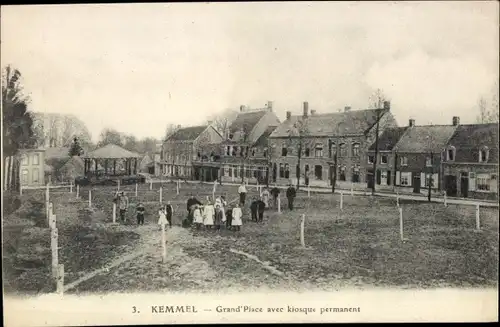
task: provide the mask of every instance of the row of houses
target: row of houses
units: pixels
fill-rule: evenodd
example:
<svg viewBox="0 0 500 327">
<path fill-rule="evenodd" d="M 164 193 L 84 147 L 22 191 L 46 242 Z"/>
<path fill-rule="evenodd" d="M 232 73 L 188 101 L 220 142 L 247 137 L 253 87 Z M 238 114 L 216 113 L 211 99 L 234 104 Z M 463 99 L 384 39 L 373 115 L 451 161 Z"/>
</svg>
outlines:
<svg viewBox="0 0 500 327">
<path fill-rule="evenodd" d="M 273 111 L 273 104 L 270 100 L 265 108 L 253 109 L 241 106 L 239 113 L 228 129 L 226 135 L 221 135 L 211 124 L 180 128 L 163 143 L 155 174 L 180 178 L 205 181 L 218 180 L 236 182 L 243 180 L 253 183 L 267 181 L 280 184 L 297 183 L 319 187 L 330 187 L 334 179 L 337 187 L 361 189 L 371 188 L 374 182 L 379 190 L 419 193 L 427 193 L 430 187 L 432 193 L 441 193 L 445 190 L 450 196 L 498 199 L 498 124 L 475 124 L 461 125 L 458 117 L 454 117 L 449 125 L 416 125 L 414 120 L 409 120 L 408 126 L 399 127 L 391 111 L 390 102 L 386 101 L 381 109 L 352 110 L 346 106 L 342 112 L 320 113 L 309 109 L 309 103 L 304 101 L 302 113 L 295 115 L 288 111 L 282 122 Z"/>
</svg>

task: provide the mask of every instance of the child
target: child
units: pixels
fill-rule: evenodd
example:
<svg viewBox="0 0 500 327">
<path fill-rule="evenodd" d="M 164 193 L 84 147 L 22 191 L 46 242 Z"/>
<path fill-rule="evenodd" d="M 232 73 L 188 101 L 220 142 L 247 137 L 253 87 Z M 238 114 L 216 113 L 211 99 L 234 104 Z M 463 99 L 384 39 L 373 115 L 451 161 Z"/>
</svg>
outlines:
<svg viewBox="0 0 500 327">
<path fill-rule="evenodd" d="M 231 229 L 232 219 L 232 209 L 230 208 L 228 208 L 225 213 L 226 215 L 226 229 L 229 230 Z"/>
<path fill-rule="evenodd" d="M 160 227 L 159 231 L 160 230 L 161 231 L 165 224 L 166 225 L 168 222 L 166 216 L 166 208 L 163 206 L 162 206 L 159 211 L 159 217 L 158 224 Z"/>
<path fill-rule="evenodd" d="M 200 207 L 199 205 L 194 205 L 193 211 L 194 223 L 197 229 L 201 229 L 200 228 L 203 224 L 203 219 Z"/>
<path fill-rule="evenodd" d="M 224 212 L 221 205 L 217 205 L 215 208 L 215 227 L 217 231 L 220 231 L 221 227 L 221 226 L 225 221 L 224 216 Z"/>
<path fill-rule="evenodd" d="M 235 226 L 235 230 L 240 232 L 240 228 L 242 224 L 242 211 L 237 202 L 235 205 L 235 207 L 232 211 L 232 226 Z"/>
<path fill-rule="evenodd" d="M 144 217 L 145 209 L 142 203 L 139 203 L 136 208 L 137 216 L 137 224 L 140 225 L 144 225 Z"/>
<path fill-rule="evenodd" d="M 214 224 L 214 208 L 208 199 L 206 206 L 205 204 L 203 212 L 204 220 L 204 224 L 206 228 L 211 229 Z"/>
<path fill-rule="evenodd" d="M 166 218 L 168 222 L 170 229 L 172 226 L 172 222 L 173 210 L 173 206 L 172 206 L 170 201 L 168 201 L 166 207 Z"/>
</svg>

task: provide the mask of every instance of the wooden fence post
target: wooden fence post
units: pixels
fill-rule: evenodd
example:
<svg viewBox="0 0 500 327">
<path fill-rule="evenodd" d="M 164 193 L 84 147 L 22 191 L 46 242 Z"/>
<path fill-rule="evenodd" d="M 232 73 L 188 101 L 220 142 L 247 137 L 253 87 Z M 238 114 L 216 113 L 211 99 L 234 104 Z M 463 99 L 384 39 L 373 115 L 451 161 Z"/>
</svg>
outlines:
<svg viewBox="0 0 500 327">
<path fill-rule="evenodd" d="M 399 212 L 400 228 L 400 235 L 401 241 L 404 241 L 403 223 L 403 217 L 402 208 L 399 208 Z"/>
<path fill-rule="evenodd" d="M 79 196 L 79 184 L 77 184 L 76 187 L 76 197 L 78 200 Z"/>
<path fill-rule="evenodd" d="M 177 195 L 179 195 L 179 189 L 180 185 L 179 187 L 180 182 L 181 181 L 177 180 Z"/>
<path fill-rule="evenodd" d="M 120 191 L 120 185 L 121 183 L 119 178 L 117 181 L 117 190 Z"/>
<path fill-rule="evenodd" d="M 162 187 L 160 187 L 160 192 L 159 190 L 160 194 L 160 197 L 159 202 L 162 203 L 162 195 L 163 191 L 162 193 Z"/>
<path fill-rule="evenodd" d="M 49 209 L 50 203 L 50 195 L 49 186 L 47 183 L 46 188 L 45 198 L 46 202 L 46 213 L 47 221 L 51 222 L 50 221 L 50 207 Z"/>
<path fill-rule="evenodd" d="M 161 229 L 162 247 L 162 262 L 165 263 L 166 261 L 166 257 L 167 253 L 166 248 L 166 241 L 165 228 L 165 224 L 162 223 L 161 225 Z"/>
<path fill-rule="evenodd" d="M 354 196 L 354 191 L 353 184 L 351 181 L 351 186 L 350 193 L 351 191 L 351 196 Z"/>
<path fill-rule="evenodd" d="M 57 277 L 58 269 L 58 229 L 54 226 L 51 230 L 51 242 L 52 262 L 52 274 L 54 279 L 58 278 Z"/>
<path fill-rule="evenodd" d="M 116 203 L 113 203 L 113 218 L 112 216 L 113 220 L 113 224 L 117 223 L 116 222 Z"/>
<path fill-rule="evenodd" d="M 92 199 L 91 190 L 89 190 L 88 203 L 90 208 L 91 207 L 92 203 L 91 197 Z"/>
<path fill-rule="evenodd" d="M 310 197 L 310 188 L 309 184 L 307 189 L 308 197 Z"/>
<path fill-rule="evenodd" d="M 137 198 L 138 194 L 138 183 L 136 183 L 135 186 L 135 195 Z"/>
<path fill-rule="evenodd" d="M 445 191 L 444 194 L 444 206 L 447 207 L 447 195 Z"/>
<path fill-rule="evenodd" d="M 480 230 L 480 205 L 478 204 L 476 204 L 476 229 L 479 230 Z"/>
<path fill-rule="evenodd" d="M 340 195 L 340 209 L 343 210 L 343 193 L 341 190 Z"/>
<path fill-rule="evenodd" d="M 277 210 L 278 208 L 278 213 L 281 213 L 281 199 L 279 195 L 277 201 L 278 199 L 278 207 Z"/>
<path fill-rule="evenodd" d="M 70 193 L 73 193 L 73 185 L 71 181 L 70 184 Z"/>
<path fill-rule="evenodd" d="M 302 216 L 300 228 L 300 236 L 301 246 L 304 247 L 305 247 L 304 232 L 305 218 L 305 214 L 302 214 Z"/>
<path fill-rule="evenodd" d="M 152 180 L 150 180 L 150 190 L 152 190 Z"/>
</svg>

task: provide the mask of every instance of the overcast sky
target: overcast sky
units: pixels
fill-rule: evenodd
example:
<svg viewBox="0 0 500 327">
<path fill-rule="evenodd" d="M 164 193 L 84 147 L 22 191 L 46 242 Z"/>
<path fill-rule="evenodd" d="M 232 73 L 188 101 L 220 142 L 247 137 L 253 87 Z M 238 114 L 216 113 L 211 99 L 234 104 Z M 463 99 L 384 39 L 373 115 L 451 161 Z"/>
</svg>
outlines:
<svg viewBox="0 0 500 327">
<path fill-rule="evenodd" d="M 473 122 L 477 112 L 476 105 L 479 95 L 490 97 L 493 84 L 498 78 L 499 29 L 498 2 L 447 2 L 371 3 L 367 2 L 317 3 L 215 3 L 96 5 L 3 6 L 1 23 L 2 65 L 11 64 L 22 72 L 26 90 L 32 94 L 31 110 L 75 114 L 86 123 L 95 140 L 106 126 L 141 137 L 161 137 L 168 123 L 187 125 L 199 124 L 210 114 L 243 104 L 256 108 L 271 100 L 279 117 L 283 119 L 287 110 L 300 113 L 303 100 L 319 113 L 334 111 L 349 105 L 354 109 L 367 107 L 369 95 L 376 88 L 381 88 L 390 97 L 393 112 L 400 125 L 406 125 L 410 116 L 419 124 L 450 124 L 453 115 L 460 115 L 462 123 Z"/>
</svg>

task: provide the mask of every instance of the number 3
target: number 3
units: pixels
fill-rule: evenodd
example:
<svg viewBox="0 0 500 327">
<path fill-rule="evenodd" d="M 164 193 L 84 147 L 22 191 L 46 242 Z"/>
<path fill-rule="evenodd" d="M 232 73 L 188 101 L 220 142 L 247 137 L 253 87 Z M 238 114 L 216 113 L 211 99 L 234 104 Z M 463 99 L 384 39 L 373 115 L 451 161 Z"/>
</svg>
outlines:
<svg viewBox="0 0 500 327">
<path fill-rule="evenodd" d="M 133 307 L 133 313 L 136 313 L 137 311 L 136 307 L 134 305 Z"/>
</svg>

